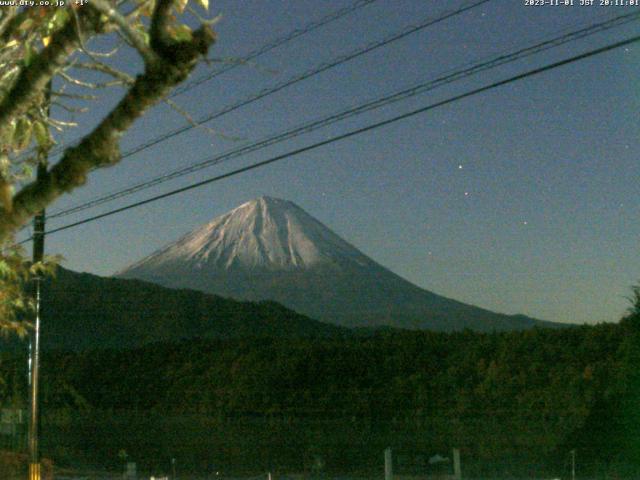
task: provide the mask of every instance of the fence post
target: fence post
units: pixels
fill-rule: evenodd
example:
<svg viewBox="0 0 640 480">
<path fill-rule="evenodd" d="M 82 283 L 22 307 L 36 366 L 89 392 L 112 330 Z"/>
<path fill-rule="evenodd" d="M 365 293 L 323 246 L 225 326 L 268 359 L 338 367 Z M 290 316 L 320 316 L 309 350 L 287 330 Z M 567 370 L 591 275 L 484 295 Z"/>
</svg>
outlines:
<svg viewBox="0 0 640 480">
<path fill-rule="evenodd" d="M 384 453 L 385 465 L 385 480 L 393 480 L 393 467 L 392 450 L 389 446 L 389 448 L 385 449 Z"/>
<path fill-rule="evenodd" d="M 454 476 L 456 480 L 461 480 L 462 477 L 461 472 L 461 468 L 460 451 L 457 447 L 453 449 Z"/>
</svg>

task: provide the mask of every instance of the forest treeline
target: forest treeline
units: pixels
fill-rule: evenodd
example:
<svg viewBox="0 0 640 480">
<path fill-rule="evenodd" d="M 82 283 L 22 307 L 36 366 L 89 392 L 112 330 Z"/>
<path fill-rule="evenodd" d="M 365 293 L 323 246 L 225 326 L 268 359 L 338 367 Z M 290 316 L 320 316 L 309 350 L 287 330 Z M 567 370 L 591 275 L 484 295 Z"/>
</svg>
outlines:
<svg viewBox="0 0 640 480">
<path fill-rule="evenodd" d="M 561 475 L 569 472 L 570 451 L 577 451 L 578 471 L 584 475 L 632 475 L 640 465 L 640 321 L 633 314 L 620 323 L 487 334 L 468 331 L 453 333 L 386 331 L 352 337 L 282 339 L 256 338 L 170 342 L 129 350 L 99 350 L 47 353 L 43 359 L 43 449 L 56 463 L 114 467 L 122 450 L 150 471 L 165 470 L 173 457 L 185 471 L 212 471 L 247 472 L 320 470 L 347 472 L 382 471 L 382 451 L 389 446 L 400 452 L 431 454 L 449 452 L 452 447 L 460 447 L 467 475 Z M 24 358 L 4 355 L 0 364 L 2 403 L 19 404 L 25 397 Z"/>
</svg>

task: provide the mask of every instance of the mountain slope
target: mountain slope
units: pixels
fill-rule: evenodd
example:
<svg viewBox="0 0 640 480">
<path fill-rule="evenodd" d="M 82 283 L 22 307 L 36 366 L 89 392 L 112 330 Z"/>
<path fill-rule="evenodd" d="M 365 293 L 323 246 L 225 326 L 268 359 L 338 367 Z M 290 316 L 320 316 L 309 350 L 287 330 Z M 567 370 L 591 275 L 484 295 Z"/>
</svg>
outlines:
<svg viewBox="0 0 640 480">
<path fill-rule="evenodd" d="M 557 325 L 521 316 L 503 315 L 443 297 L 417 287 L 372 260 L 292 202 L 268 197 L 263 197 L 246 203 L 206 224 L 120 272 L 117 276 L 123 278 L 137 278 L 173 288 L 189 288 L 245 300 L 273 300 L 311 317 L 343 326 L 390 326 L 415 329 L 454 330 L 469 328 L 484 331 L 528 328 L 536 325 L 551 326 Z"/>
<path fill-rule="evenodd" d="M 243 272 L 264 271 L 268 272 L 289 271 L 306 271 L 322 265 L 331 265 L 336 268 L 353 263 L 363 266 L 375 266 L 374 262 L 292 202 L 268 197 L 262 197 L 256 200 L 248 202 L 204 225 L 126 269 L 118 276 L 132 276 L 133 272 L 163 272 L 169 276 L 175 270 L 201 270 L 214 273 L 218 271 Z"/>
<path fill-rule="evenodd" d="M 304 317 L 273 302 L 252 303 L 235 301 L 196 291 L 182 290 L 173 290 L 142 281 L 107 278 L 58 268 L 56 279 L 47 281 L 43 292 L 42 339 L 44 348 L 74 349 L 97 348 L 129 348 L 151 343 L 194 338 L 212 339 L 250 337 L 325 337 L 350 334 L 347 330 Z"/>
</svg>

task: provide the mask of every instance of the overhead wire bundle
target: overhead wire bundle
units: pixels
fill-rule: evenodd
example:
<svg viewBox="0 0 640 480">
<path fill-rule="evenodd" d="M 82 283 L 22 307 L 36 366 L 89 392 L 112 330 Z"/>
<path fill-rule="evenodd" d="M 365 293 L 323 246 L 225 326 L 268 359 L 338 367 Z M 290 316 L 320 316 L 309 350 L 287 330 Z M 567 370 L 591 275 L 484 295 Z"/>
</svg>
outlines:
<svg viewBox="0 0 640 480">
<path fill-rule="evenodd" d="M 435 79 L 420 83 L 409 88 L 400 90 L 315 120 L 307 122 L 277 134 L 268 136 L 262 139 L 166 173 L 72 207 L 57 211 L 49 215 L 50 219 L 62 217 L 91 208 L 166 182 L 220 163 L 296 137 L 363 113 L 406 99 L 471 76 L 559 46 L 639 19 L 640 11 L 619 16 L 572 31 L 557 36 L 517 50 L 497 55 L 466 67 L 446 72 Z"/>
<path fill-rule="evenodd" d="M 448 98 L 372 124 L 308 145 L 232 171 L 219 175 L 119 208 L 50 230 L 46 233 L 51 234 L 92 222 L 105 217 L 147 204 L 206 185 L 280 161 L 318 148 L 327 145 L 377 129 L 426 112 L 490 90 L 573 63 L 620 48 L 627 46 L 640 41 L 640 35 L 623 40 L 536 68 L 528 70 L 525 72 Z M 31 239 L 26 239 L 22 243 Z"/>
</svg>

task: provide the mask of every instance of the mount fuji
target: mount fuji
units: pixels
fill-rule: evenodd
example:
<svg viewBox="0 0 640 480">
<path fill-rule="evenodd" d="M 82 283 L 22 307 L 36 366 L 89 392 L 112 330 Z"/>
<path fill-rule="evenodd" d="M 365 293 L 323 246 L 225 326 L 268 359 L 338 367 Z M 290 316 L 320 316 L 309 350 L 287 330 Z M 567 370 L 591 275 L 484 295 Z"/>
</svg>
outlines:
<svg viewBox="0 0 640 480">
<path fill-rule="evenodd" d="M 416 286 L 375 262 L 292 202 L 266 196 L 248 202 L 218 217 L 116 274 L 117 277 L 144 280 L 172 288 L 188 288 L 242 300 L 273 300 L 318 320 L 349 327 L 374 327 L 387 326 L 411 329 L 456 330 L 467 328 L 482 331 L 524 329 L 536 326 L 560 326 L 554 323 L 537 320 L 521 315 L 500 314 L 440 296 Z"/>
</svg>

